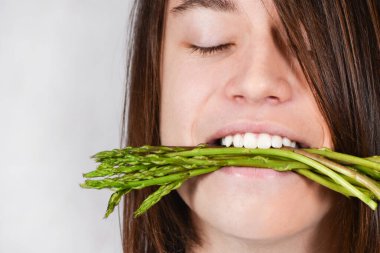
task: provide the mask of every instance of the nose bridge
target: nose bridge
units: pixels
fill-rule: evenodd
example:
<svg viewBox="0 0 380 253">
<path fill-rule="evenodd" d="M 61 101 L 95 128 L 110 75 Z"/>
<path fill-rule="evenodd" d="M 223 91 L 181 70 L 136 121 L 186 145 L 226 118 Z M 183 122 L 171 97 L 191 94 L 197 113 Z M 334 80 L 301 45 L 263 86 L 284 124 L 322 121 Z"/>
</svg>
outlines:
<svg viewBox="0 0 380 253">
<path fill-rule="evenodd" d="M 239 62 L 236 66 L 235 76 L 228 85 L 228 92 L 230 97 L 252 103 L 253 102 L 266 102 L 277 103 L 287 101 L 291 96 L 291 88 L 289 82 L 289 76 L 291 73 L 291 69 L 284 54 L 276 44 L 272 35 L 271 34 L 261 35 L 260 39 L 255 39 L 252 45 L 247 45 L 246 48 L 242 49 L 237 60 Z"/>
</svg>

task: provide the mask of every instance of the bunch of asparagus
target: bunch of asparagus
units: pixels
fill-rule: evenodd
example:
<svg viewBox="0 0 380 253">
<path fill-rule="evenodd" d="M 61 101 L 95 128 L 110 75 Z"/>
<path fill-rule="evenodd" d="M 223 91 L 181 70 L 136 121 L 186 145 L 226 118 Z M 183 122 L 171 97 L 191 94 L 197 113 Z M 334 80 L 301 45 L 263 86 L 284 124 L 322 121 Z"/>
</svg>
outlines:
<svg viewBox="0 0 380 253">
<path fill-rule="evenodd" d="M 273 149 L 258 149 L 214 147 L 209 147 L 205 145 L 200 145 L 196 147 L 180 147 L 152 146 L 130 147 L 99 152 L 93 157 L 99 164 L 96 170 L 84 174 L 85 181 L 80 187 L 95 189 L 109 189 L 114 192 L 110 197 L 105 217 L 108 217 L 119 203 L 123 195 L 133 190 L 137 190 L 151 186 L 160 186 L 157 190 L 147 197 L 135 212 L 135 217 L 141 215 L 168 193 L 180 187 L 183 182 L 190 178 L 212 172 L 222 167 L 231 166 L 237 166 L 263 168 L 269 168 L 279 171 L 294 171 L 330 189 L 349 197 L 356 197 L 368 205 L 371 209 L 376 210 L 380 197 L 380 156 L 363 158 L 336 152 L 326 148 L 318 149 L 297 149 L 289 148 Z"/>
</svg>

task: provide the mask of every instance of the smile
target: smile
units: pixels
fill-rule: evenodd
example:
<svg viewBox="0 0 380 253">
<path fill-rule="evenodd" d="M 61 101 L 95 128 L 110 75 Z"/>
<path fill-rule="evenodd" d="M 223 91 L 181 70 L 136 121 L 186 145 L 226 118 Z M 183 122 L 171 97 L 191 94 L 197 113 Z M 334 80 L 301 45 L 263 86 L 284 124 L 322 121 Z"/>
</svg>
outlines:
<svg viewBox="0 0 380 253">
<path fill-rule="evenodd" d="M 289 147 L 296 148 L 299 146 L 297 142 L 293 141 L 286 137 L 282 137 L 278 135 L 271 135 L 267 133 L 253 133 L 247 132 L 249 133 L 239 133 L 232 135 L 228 135 L 218 140 L 217 143 L 223 146 L 228 147 L 232 146 L 233 147 L 257 148 L 267 149 L 270 148 L 274 148 Z"/>
</svg>

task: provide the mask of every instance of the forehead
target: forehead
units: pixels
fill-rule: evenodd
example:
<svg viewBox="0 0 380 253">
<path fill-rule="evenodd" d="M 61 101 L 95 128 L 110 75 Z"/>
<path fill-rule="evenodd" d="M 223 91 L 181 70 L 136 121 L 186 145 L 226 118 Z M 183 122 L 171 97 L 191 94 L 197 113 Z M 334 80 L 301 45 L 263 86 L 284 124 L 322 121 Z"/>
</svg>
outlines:
<svg viewBox="0 0 380 253">
<path fill-rule="evenodd" d="M 168 0 L 167 13 L 169 20 L 176 19 L 186 15 L 186 14 L 205 10 L 209 10 L 221 13 L 225 13 L 237 16 L 251 21 L 252 25 L 258 25 L 257 20 L 268 19 L 273 29 L 280 31 L 280 33 L 284 33 L 284 28 L 276 9 L 273 0 Z"/>
<path fill-rule="evenodd" d="M 220 12 L 232 13 L 232 14 L 249 16 L 255 14 L 255 10 L 259 6 L 264 7 L 271 18 L 278 21 L 278 16 L 273 0 L 168 0 L 168 7 L 167 11 L 169 12 L 171 16 L 181 16 L 186 13 L 198 10 L 206 9 L 215 11 Z"/>
<path fill-rule="evenodd" d="M 169 8 L 170 12 L 175 14 L 179 14 L 192 10 L 199 8 L 205 8 L 217 11 L 232 12 L 238 12 L 238 4 L 236 1 L 232 0 L 170 0 L 169 3 Z"/>
</svg>

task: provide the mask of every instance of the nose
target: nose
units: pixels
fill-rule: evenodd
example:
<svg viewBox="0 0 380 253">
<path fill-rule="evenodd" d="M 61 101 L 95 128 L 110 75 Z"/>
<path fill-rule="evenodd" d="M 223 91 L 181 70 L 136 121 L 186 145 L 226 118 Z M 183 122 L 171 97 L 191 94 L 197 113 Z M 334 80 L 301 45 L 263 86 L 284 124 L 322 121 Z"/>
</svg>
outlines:
<svg viewBox="0 0 380 253">
<path fill-rule="evenodd" d="M 290 100 L 292 96 L 292 87 L 295 77 L 291 65 L 288 60 L 276 45 L 272 38 L 271 40 L 262 40 L 262 43 L 251 46 L 247 46 L 247 49 L 241 50 L 240 55 L 236 57 L 236 63 L 232 72 L 234 76 L 229 80 L 225 87 L 226 96 L 230 99 L 242 103 L 261 103 L 276 105 Z"/>
</svg>

